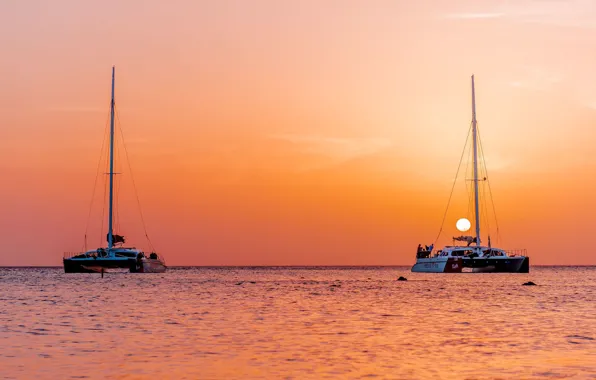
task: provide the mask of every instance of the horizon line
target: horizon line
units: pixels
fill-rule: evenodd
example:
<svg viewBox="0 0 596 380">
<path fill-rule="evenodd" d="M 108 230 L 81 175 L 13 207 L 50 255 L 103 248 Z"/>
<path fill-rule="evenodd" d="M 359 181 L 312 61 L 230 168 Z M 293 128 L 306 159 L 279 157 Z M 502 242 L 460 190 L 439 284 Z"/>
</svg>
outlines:
<svg viewBox="0 0 596 380">
<path fill-rule="evenodd" d="M 379 265 L 367 264 L 365 265 L 175 265 L 166 267 L 169 269 L 178 268 L 176 269 L 193 268 L 381 268 L 404 267 L 411 267 L 411 264 L 383 264 Z M 36 268 L 61 269 L 64 267 L 60 265 L 51 265 L 53 266 L 43 265 L 3 266 L 0 265 L 0 269 L 13 269 Z M 596 264 L 533 264 L 532 267 L 596 267 Z"/>
</svg>

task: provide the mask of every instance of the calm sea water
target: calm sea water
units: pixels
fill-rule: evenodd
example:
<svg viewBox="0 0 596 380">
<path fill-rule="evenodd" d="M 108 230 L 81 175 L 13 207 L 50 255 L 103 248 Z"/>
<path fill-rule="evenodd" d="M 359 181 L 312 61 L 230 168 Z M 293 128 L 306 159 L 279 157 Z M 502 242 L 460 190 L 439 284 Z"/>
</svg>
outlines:
<svg viewBox="0 0 596 380">
<path fill-rule="evenodd" d="M 257 378 L 278 379 L 371 378 L 404 379 L 530 379 L 559 378 L 596 379 L 596 267 L 533 267 L 530 274 L 414 274 L 407 268 L 174 268 L 163 274 L 95 274 L 65 274 L 59 269 L 0 269 L 0 378 L 5 379 L 244 379 Z M 529 279 L 539 286 L 520 286 Z M 402 274 L 408 281 L 395 281 Z"/>
</svg>

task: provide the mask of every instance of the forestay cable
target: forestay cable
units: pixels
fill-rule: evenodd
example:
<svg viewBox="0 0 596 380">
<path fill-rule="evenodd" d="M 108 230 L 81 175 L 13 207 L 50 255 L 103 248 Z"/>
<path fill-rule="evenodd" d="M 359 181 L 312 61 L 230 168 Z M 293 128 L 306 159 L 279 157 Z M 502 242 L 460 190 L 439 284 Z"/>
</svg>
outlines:
<svg viewBox="0 0 596 380">
<path fill-rule="evenodd" d="M 472 123 L 471 121 L 470 125 L 464 146 L 464 148 L 461 155 L 456 174 L 452 187 L 448 201 L 446 209 L 444 214 L 439 232 L 435 240 L 434 244 L 436 244 L 441 234 L 444 224 L 449 207 L 452 197 L 456 183 L 460 169 L 463 158 L 465 154 L 468 140 L 470 135 L 470 131 L 472 127 Z"/>
</svg>

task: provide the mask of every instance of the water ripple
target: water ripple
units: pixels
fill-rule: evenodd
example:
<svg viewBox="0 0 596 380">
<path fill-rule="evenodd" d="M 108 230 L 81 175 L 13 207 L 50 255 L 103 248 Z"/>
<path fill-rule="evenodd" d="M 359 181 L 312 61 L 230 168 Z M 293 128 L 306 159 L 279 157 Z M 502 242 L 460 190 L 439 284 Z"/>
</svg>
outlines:
<svg viewBox="0 0 596 380">
<path fill-rule="evenodd" d="M 60 269 L 0 269 L 0 358 L 1 378 L 70 379 L 101 378 L 227 379 L 232 378 L 360 379 L 377 378 L 399 379 L 558 378 L 596 378 L 596 268 L 588 267 L 533 268 L 531 274 L 436 275 L 410 273 L 408 268 L 195 268 L 173 269 L 165 274 L 106 274 L 103 279 L 93 274 L 64 274 Z M 521 283 L 533 280 L 539 287 L 521 287 Z M 408 278 L 407 282 L 395 281 L 400 275 Z"/>
</svg>

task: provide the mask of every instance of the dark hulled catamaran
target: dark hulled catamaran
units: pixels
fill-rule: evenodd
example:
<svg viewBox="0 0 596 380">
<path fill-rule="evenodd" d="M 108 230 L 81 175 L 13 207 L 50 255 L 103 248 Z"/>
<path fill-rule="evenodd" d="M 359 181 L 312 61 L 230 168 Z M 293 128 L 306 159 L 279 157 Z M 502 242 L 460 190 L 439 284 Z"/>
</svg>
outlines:
<svg viewBox="0 0 596 380">
<path fill-rule="evenodd" d="M 85 273 L 119 271 L 142 272 L 165 272 L 166 268 L 165 263 L 154 251 L 146 258 L 144 251 L 131 247 L 124 247 L 125 237 L 114 233 L 113 226 L 114 182 L 114 127 L 115 105 L 114 95 L 115 93 L 115 66 L 112 71 L 110 118 L 109 174 L 108 228 L 107 241 L 107 247 L 101 247 L 97 249 L 75 254 L 65 254 L 63 258 L 64 269 L 66 273 Z"/>
</svg>

